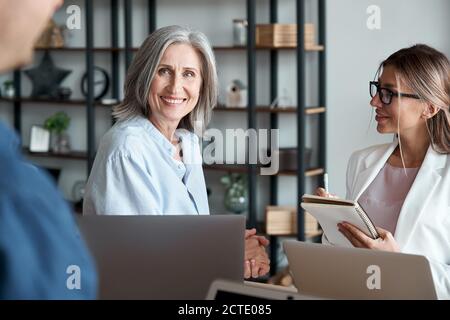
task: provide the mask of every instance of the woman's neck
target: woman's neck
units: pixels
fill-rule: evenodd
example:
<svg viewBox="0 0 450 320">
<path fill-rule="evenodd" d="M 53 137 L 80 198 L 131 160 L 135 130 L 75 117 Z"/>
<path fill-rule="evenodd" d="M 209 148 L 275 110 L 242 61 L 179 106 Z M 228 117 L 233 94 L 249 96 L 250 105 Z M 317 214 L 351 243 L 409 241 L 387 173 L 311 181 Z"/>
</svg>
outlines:
<svg viewBox="0 0 450 320">
<path fill-rule="evenodd" d="M 410 133 L 406 133 L 400 134 L 400 139 L 402 155 L 404 162 L 406 167 L 413 167 L 421 164 L 424 159 L 430 144 L 430 139 L 428 133 L 425 128 L 425 132 L 417 133 L 419 132 Z M 396 156 L 400 157 L 400 143 L 394 153 Z"/>
<path fill-rule="evenodd" d="M 151 116 L 150 115 L 149 119 L 152 123 L 166 138 L 169 141 L 173 144 L 177 144 L 177 140 L 175 137 L 175 132 L 178 126 L 178 122 L 175 123 L 158 121 L 159 120 L 155 118 Z"/>
</svg>

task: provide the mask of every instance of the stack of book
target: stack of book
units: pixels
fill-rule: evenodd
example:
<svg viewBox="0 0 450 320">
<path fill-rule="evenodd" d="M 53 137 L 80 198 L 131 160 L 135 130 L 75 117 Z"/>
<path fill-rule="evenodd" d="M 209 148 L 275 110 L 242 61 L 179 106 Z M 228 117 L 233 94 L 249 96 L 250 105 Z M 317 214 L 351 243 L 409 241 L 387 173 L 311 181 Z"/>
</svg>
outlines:
<svg viewBox="0 0 450 320">
<path fill-rule="evenodd" d="M 285 206 L 266 206 L 266 233 L 269 235 L 293 235 L 297 234 L 297 208 L 293 207 Z M 319 231 L 317 220 L 311 215 L 309 213 L 305 212 L 304 216 L 305 234 L 311 234 L 315 233 Z"/>
<path fill-rule="evenodd" d="M 297 45 L 297 24 L 257 24 L 256 27 L 256 47 L 290 47 L 295 48 Z M 314 24 L 308 23 L 304 25 L 304 40 L 306 49 L 310 48 L 314 48 L 318 47 L 315 42 L 315 31 Z"/>
</svg>

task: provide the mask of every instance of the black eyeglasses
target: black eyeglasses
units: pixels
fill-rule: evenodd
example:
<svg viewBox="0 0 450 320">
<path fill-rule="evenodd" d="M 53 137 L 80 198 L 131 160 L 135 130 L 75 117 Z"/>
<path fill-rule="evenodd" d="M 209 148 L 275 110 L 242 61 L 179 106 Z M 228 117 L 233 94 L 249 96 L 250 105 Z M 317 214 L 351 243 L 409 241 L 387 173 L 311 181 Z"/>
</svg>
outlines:
<svg viewBox="0 0 450 320">
<path fill-rule="evenodd" d="M 370 81 L 369 84 L 369 89 L 370 95 L 372 98 L 376 96 L 377 92 L 379 95 L 380 99 L 383 104 L 388 105 L 392 102 L 392 98 L 395 97 L 404 97 L 416 99 L 420 99 L 421 98 L 417 95 L 413 94 L 401 93 L 393 91 L 389 89 L 380 87 L 380 85 L 378 81 Z"/>
</svg>

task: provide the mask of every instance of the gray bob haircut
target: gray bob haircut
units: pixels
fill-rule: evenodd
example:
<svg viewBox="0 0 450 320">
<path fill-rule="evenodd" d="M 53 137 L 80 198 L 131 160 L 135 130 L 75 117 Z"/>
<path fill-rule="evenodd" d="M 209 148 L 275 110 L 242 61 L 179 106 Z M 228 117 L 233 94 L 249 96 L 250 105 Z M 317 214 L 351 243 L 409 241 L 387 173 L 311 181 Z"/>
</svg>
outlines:
<svg viewBox="0 0 450 320">
<path fill-rule="evenodd" d="M 151 85 L 158 66 L 163 55 L 167 48 L 172 44 L 182 43 L 191 45 L 200 54 L 202 64 L 201 69 L 202 83 L 198 102 L 194 109 L 181 120 L 178 127 L 192 131 L 197 128 L 196 123 L 200 122 L 203 129 L 206 127 L 210 120 L 213 107 L 216 106 L 218 93 L 217 91 L 218 83 L 216 67 L 214 55 L 208 40 L 203 33 L 179 26 L 174 25 L 160 28 L 148 36 L 137 52 L 128 70 L 124 87 L 124 98 L 123 102 L 113 108 L 113 114 L 114 118 L 120 121 L 136 116 L 144 116 L 148 118 L 150 111 L 148 104 L 148 97 Z"/>
</svg>

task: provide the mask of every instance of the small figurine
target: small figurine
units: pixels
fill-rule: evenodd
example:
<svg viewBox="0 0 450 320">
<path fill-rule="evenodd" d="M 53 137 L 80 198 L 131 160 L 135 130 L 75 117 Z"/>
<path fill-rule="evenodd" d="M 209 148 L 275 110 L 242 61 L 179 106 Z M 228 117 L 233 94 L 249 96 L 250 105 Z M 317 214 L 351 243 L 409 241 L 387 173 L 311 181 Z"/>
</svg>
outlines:
<svg viewBox="0 0 450 320">
<path fill-rule="evenodd" d="M 247 87 L 239 80 L 233 80 L 231 84 L 227 87 L 226 102 L 226 106 L 229 107 L 246 107 L 248 102 L 247 97 Z"/>
</svg>

